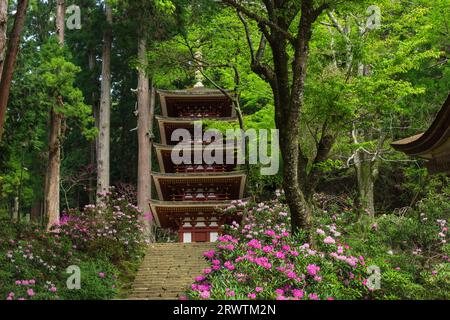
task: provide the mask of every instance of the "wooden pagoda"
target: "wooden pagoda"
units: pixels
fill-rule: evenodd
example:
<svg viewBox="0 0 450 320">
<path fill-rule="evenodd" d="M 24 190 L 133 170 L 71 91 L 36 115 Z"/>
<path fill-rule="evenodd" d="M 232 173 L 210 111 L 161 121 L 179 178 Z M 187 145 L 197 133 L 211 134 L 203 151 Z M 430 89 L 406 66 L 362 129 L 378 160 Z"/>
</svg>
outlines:
<svg viewBox="0 0 450 320">
<path fill-rule="evenodd" d="M 450 174 L 450 93 L 443 106 L 437 115 L 435 120 L 426 132 L 394 142 L 392 145 L 396 150 L 401 151 L 410 156 L 416 156 L 427 160 L 427 166 L 430 173 L 446 173 Z"/>
<path fill-rule="evenodd" d="M 174 164 L 171 157 L 173 148 L 179 141 L 171 141 L 172 132 L 177 129 L 186 129 L 192 134 L 194 130 L 194 123 L 200 120 L 211 119 L 223 121 L 236 121 L 236 115 L 233 103 L 228 97 L 218 90 L 209 89 L 199 86 L 192 89 L 171 91 L 159 90 L 158 95 L 161 108 L 161 115 L 156 117 L 160 133 L 161 143 L 154 145 L 159 166 L 161 172 L 153 172 L 152 177 L 158 200 L 151 200 L 150 205 L 153 217 L 159 227 L 177 230 L 179 242 L 214 242 L 217 238 L 223 225 L 238 219 L 236 216 L 227 216 L 222 213 L 223 209 L 230 206 L 234 200 L 243 199 L 246 179 L 246 174 L 238 169 L 237 164 L 214 163 L 210 164 L 185 164 Z M 205 148 L 206 142 L 201 140 L 199 148 Z M 227 153 L 225 149 L 230 147 L 224 147 L 223 154 Z"/>
</svg>

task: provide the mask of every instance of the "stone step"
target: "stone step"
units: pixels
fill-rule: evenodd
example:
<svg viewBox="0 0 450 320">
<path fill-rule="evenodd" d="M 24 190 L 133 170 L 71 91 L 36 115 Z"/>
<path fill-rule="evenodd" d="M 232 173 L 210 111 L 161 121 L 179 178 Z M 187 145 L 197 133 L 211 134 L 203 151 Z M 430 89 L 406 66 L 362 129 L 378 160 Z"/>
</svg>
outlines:
<svg viewBox="0 0 450 320">
<path fill-rule="evenodd" d="M 132 293 L 129 299 L 134 300 L 176 299 L 194 282 L 194 278 L 202 274 L 202 272 L 208 265 L 203 253 L 214 248 L 214 244 L 210 243 L 192 243 L 188 244 L 180 243 L 160 243 L 150 245 L 147 250 L 146 256 L 143 261 L 132 286 Z"/>
</svg>

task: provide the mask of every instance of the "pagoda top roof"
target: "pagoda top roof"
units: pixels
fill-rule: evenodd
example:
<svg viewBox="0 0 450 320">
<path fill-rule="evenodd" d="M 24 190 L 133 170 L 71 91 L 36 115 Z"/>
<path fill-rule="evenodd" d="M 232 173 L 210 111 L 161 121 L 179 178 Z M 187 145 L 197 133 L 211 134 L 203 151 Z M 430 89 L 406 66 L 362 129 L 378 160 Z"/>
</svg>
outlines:
<svg viewBox="0 0 450 320">
<path fill-rule="evenodd" d="M 159 90 L 157 91 L 160 103 L 162 116 L 179 117 L 188 116 L 192 114 L 201 114 L 205 117 L 216 117 L 214 116 L 224 117 L 235 116 L 235 110 L 233 102 L 230 97 L 234 95 L 234 91 L 227 90 L 223 91 L 201 87 L 197 88 L 180 90 Z"/>
<path fill-rule="evenodd" d="M 165 123 L 191 123 L 197 121 L 224 121 L 228 122 L 235 121 L 238 119 L 236 116 L 231 117 L 215 118 L 211 118 L 191 117 L 170 117 L 158 115 L 156 115 L 155 118 L 158 121 Z"/>
<path fill-rule="evenodd" d="M 199 87 L 197 88 L 195 87 L 193 88 L 177 90 L 170 90 L 158 89 L 157 92 L 160 96 L 214 96 L 226 96 L 223 92 L 217 89 L 213 89 L 204 87 Z M 232 90 L 224 90 L 228 93 L 232 94 L 235 92 Z"/>
<path fill-rule="evenodd" d="M 165 151 L 172 151 L 175 147 L 175 145 L 170 145 L 157 143 L 153 143 L 153 147 L 158 151 L 160 150 Z M 226 144 L 226 140 L 220 141 L 220 140 L 217 142 L 223 142 L 223 150 L 237 150 L 237 146 L 235 145 L 229 146 L 231 145 Z M 206 145 L 201 145 L 202 149 L 204 149 L 208 146 Z"/>
<path fill-rule="evenodd" d="M 441 109 L 438 113 L 434 121 L 426 132 L 402 139 L 391 144 L 396 150 L 401 151 L 411 156 L 416 156 L 428 159 L 433 159 L 443 154 L 450 154 L 450 94 L 449 94 Z"/>
<path fill-rule="evenodd" d="M 216 174 L 206 173 L 189 174 L 179 173 L 168 173 L 152 172 L 152 175 L 156 178 L 166 178 L 171 179 L 169 178 L 178 179 L 203 178 L 218 178 L 237 177 L 241 177 L 246 176 L 246 171 L 242 170 L 238 171 L 229 172 L 221 173 L 214 173 Z"/>
</svg>

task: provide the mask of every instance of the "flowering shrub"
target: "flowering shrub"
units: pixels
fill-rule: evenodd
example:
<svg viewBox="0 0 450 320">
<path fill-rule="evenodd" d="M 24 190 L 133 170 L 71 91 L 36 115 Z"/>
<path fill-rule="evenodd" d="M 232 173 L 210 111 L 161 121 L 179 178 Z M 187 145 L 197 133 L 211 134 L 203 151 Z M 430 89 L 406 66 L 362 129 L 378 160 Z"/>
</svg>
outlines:
<svg viewBox="0 0 450 320">
<path fill-rule="evenodd" d="M 187 295 L 190 299 L 267 299 L 290 300 L 308 299 L 312 300 L 327 299 L 350 299 L 371 298 L 371 293 L 366 284 L 367 279 L 365 258 L 361 256 L 354 256 L 349 246 L 340 239 L 341 234 L 337 230 L 335 225 L 328 225 L 318 228 L 314 236 L 314 244 L 303 242 L 300 236 L 291 236 L 289 232 L 289 217 L 286 207 L 278 202 L 274 202 L 270 205 L 261 204 L 245 208 L 243 212 L 243 220 L 241 224 L 235 222 L 218 240 L 217 249 L 204 253 L 212 265 L 205 270 L 202 276 L 197 277 Z"/>
<path fill-rule="evenodd" d="M 102 205 L 98 207 L 93 205 L 87 205 L 83 212 L 73 211 L 63 216 L 59 226 L 55 226 L 55 230 L 59 235 L 64 236 L 70 240 L 74 247 L 94 255 L 100 252 L 109 259 L 117 263 L 123 260 L 132 259 L 141 253 L 142 247 L 146 242 L 144 236 L 144 230 L 143 215 L 136 206 L 128 202 L 125 197 L 112 193 L 106 193 L 101 195 Z"/>
<path fill-rule="evenodd" d="M 54 227 L 49 233 L 42 228 L 23 224 L 13 224 L 5 219 L 1 221 L 0 236 L 0 299 L 15 300 L 99 299 L 110 299 L 117 295 L 120 283 L 118 278 L 119 270 L 125 271 L 126 266 L 142 256 L 145 242 L 143 231 L 142 215 L 136 207 L 128 203 L 125 198 L 113 193 L 104 194 L 102 207 L 88 206 L 81 212 L 75 211 L 67 213 L 62 217 L 60 225 Z M 67 281 L 71 274 L 65 271 L 70 266 L 76 266 L 80 268 L 81 288 L 73 290 L 67 286 Z"/>
<path fill-rule="evenodd" d="M 450 188 L 446 186 L 437 192 L 433 190 L 418 203 L 417 207 L 401 214 L 395 214 L 382 215 L 374 219 L 364 217 L 356 223 L 350 223 L 338 212 L 317 218 L 323 221 L 332 221 L 341 227 L 346 235 L 347 242 L 351 245 L 354 251 L 367 257 L 367 264 L 379 266 L 381 273 L 381 289 L 374 292 L 375 298 L 392 299 L 450 299 L 450 251 L 448 229 L 448 222 L 450 218 Z"/>
</svg>

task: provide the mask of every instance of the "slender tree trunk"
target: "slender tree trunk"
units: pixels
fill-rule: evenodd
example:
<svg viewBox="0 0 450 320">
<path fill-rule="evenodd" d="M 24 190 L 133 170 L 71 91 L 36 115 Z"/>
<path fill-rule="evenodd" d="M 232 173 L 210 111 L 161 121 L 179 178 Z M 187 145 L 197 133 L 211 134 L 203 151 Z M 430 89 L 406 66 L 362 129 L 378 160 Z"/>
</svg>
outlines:
<svg viewBox="0 0 450 320">
<path fill-rule="evenodd" d="M 152 171 L 152 160 L 153 142 L 154 138 L 153 135 L 154 117 L 156 98 L 156 89 L 153 84 L 153 81 L 151 85 L 150 102 L 150 116 L 149 114 L 150 120 L 149 130 L 150 138 L 149 156 L 150 162 L 150 174 Z M 151 177 L 150 178 L 150 189 L 149 196 L 150 200 L 152 198 Z"/>
<path fill-rule="evenodd" d="M 109 190 L 110 184 L 110 125 L 111 103 L 111 58 L 112 36 L 111 23 L 112 25 L 112 11 L 110 6 L 106 5 L 105 9 L 106 13 L 107 27 L 104 33 L 103 40 L 102 71 L 101 94 L 100 102 L 99 123 L 98 153 L 97 156 L 97 193 L 103 193 Z M 100 198 L 97 198 L 98 203 Z"/>
<path fill-rule="evenodd" d="M 7 30 L 8 8 L 8 0 L 0 0 L 0 80 L 1 78 L 1 74 L 3 69 L 3 65 L 5 58 L 6 49 L 7 37 Z"/>
<path fill-rule="evenodd" d="M 56 112 L 53 107 L 50 111 L 49 154 L 47 173 L 47 183 L 45 201 L 45 214 L 48 219 L 47 226 L 47 230 L 59 223 L 60 215 L 60 177 L 61 155 L 62 127 L 63 116 Z M 65 4 L 64 0 L 57 0 L 56 25 L 56 30 L 60 46 L 64 46 L 65 12 Z M 59 96 L 57 103 L 63 104 L 62 98 Z"/>
<path fill-rule="evenodd" d="M 374 182 L 372 168 L 372 162 L 370 158 L 366 152 L 362 150 L 358 150 L 355 154 L 355 158 L 354 160 L 358 186 L 360 202 L 361 206 L 364 210 L 370 217 L 374 217 L 375 213 L 374 198 Z"/>
<path fill-rule="evenodd" d="M 93 50 L 89 50 L 88 63 L 89 69 L 91 73 L 91 86 L 96 89 L 97 86 L 97 77 L 94 73 L 95 65 L 95 54 Z M 96 159 L 98 140 L 98 136 L 90 144 L 90 166 L 92 170 L 96 167 Z M 92 110 L 95 121 L 95 125 L 98 129 L 98 114 L 97 95 L 95 89 L 92 89 L 91 100 Z M 92 204 L 95 202 L 96 188 L 96 179 L 90 174 L 89 181 L 89 203 Z"/>
<path fill-rule="evenodd" d="M 138 149 L 138 163 L 137 196 L 138 206 L 145 214 L 150 212 L 149 204 L 150 200 L 151 169 L 150 162 L 150 134 L 149 127 L 150 123 L 149 96 L 149 80 L 144 69 L 147 65 L 147 60 L 146 39 L 144 35 L 139 38 L 138 49 L 139 68 L 138 83 Z"/>
<path fill-rule="evenodd" d="M 16 197 L 14 197 L 14 201 L 13 212 L 12 218 L 13 222 L 19 222 L 19 199 L 16 195 Z"/>
<path fill-rule="evenodd" d="M 18 3 L 13 28 L 11 32 L 5 61 L 3 67 L 0 85 L 0 140 L 1 142 L 4 128 L 4 122 L 5 120 L 11 84 L 13 76 L 15 64 L 19 48 L 21 34 L 24 27 L 26 12 L 28 5 L 28 0 L 19 0 Z"/>
<path fill-rule="evenodd" d="M 54 111 L 53 108 L 50 112 L 50 121 L 49 144 L 49 158 L 47 172 L 47 187 L 45 200 L 46 204 L 45 205 L 46 211 L 45 215 L 48 220 L 47 225 L 47 229 L 50 229 L 53 225 L 58 224 L 60 216 L 60 161 L 61 151 L 60 153 L 61 143 L 62 116 Z"/>
</svg>

